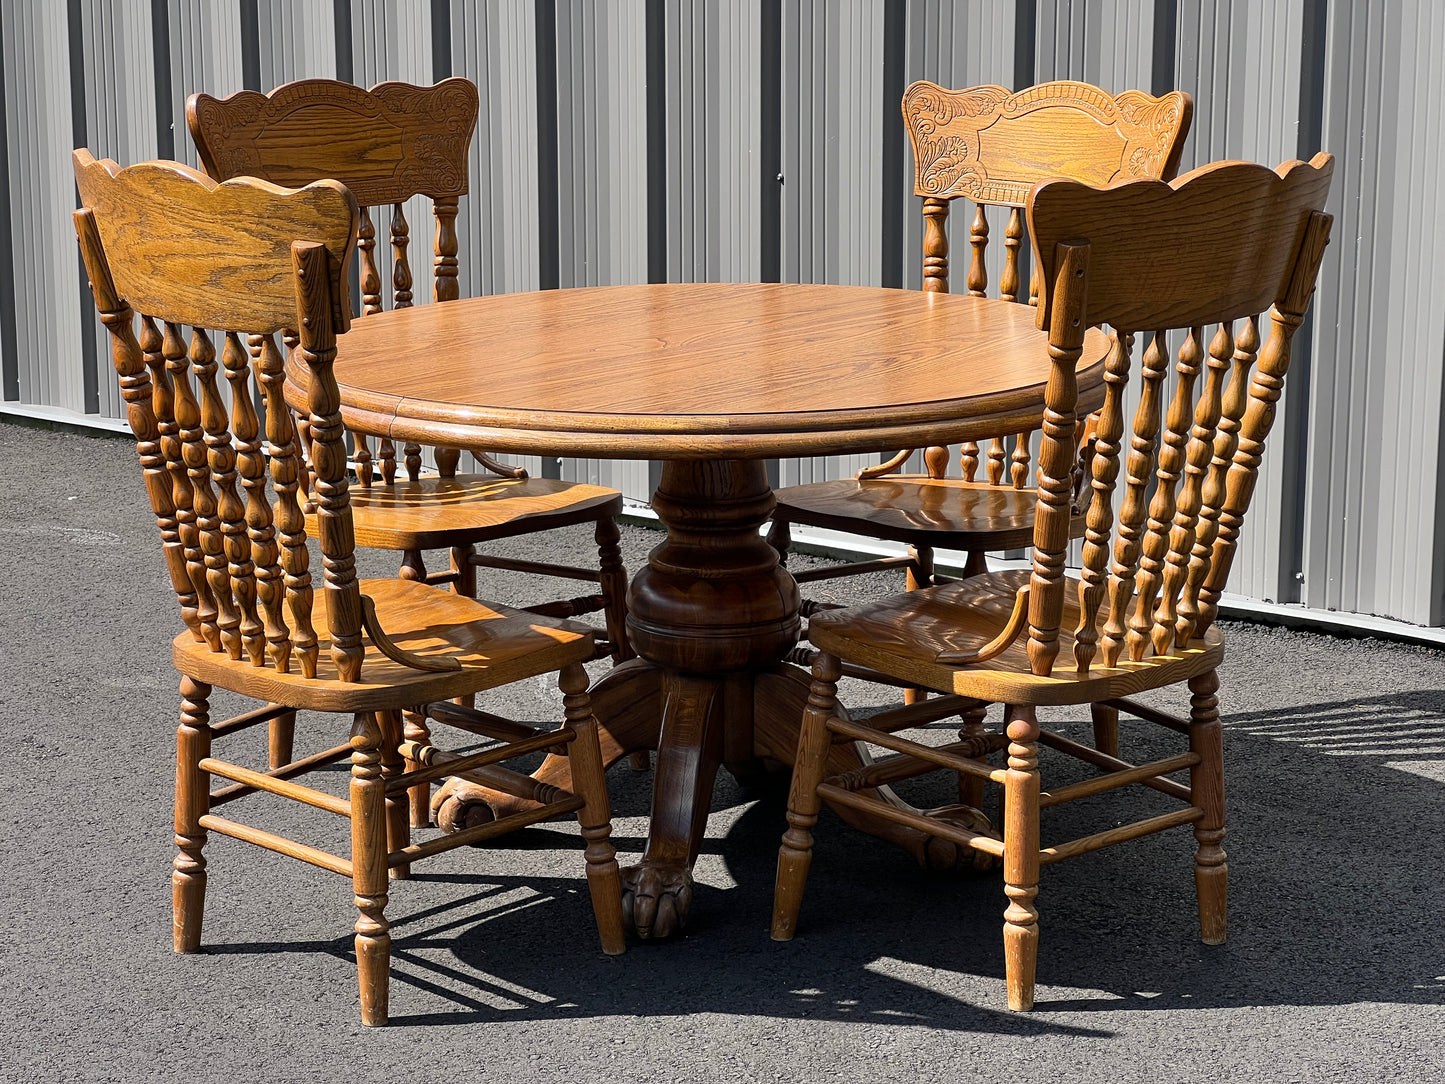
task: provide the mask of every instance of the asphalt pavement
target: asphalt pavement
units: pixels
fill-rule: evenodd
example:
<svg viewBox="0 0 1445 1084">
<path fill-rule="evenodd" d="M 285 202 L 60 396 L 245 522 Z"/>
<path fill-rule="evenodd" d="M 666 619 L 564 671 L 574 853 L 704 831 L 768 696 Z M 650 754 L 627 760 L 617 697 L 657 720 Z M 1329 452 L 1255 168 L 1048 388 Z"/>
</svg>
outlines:
<svg viewBox="0 0 1445 1084">
<path fill-rule="evenodd" d="M 212 837 L 202 954 L 171 953 L 170 884 L 176 681 L 167 646 L 179 623 L 130 441 L 0 423 L 0 727 L 8 754 L 0 796 L 6 924 L 0 936 L 0 1081 L 971 1081 L 1445 1081 L 1445 846 L 1445 654 L 1428 648 L 1231 623 L 1222 680 L 1229 811 L 1230 941 L 1216 948 L 1197 941 L 1190 831 L 1178 829 L 1047 868 L 1042 876 L 1038 1008 L 1026 1015 L 1006 1011 L 1001 934 L 1004 899 L 998 874 L 937 874 L 825 812 L 797 940 L 777 945 L 767 937 L 771 889 L 784 794 L 749 791 L 721 772 L 699 864 L 691 930 L 683 939 L 606 958 L 595 943 L 575 825 L 532 827 L 490 848 L 451 851 L 392 888 L 392 1026 L 362 1029 L 356 1003 L 350 886 L 334 875 L 229 839 Z M 652 778 L 622 763 L 610 772 L 615 837 L 625 863 L 642 850 Z M 1045 820 L 1045 839 L 1067 840 L 1157 808 L 1146 792 L 1069 804 Z M 320 811 L 265 798 L 245 818 L 333 849 L 344 848 L 344 823 Z M 560 702 L 547 684 L 529 682 L 488 698 L 487 707 L 534 721 L 558 717 Z M 589 536 L 578 530 L 499 549 L 551 561 L 591 560 Z M 348 720 L 303 715 L 297 755 L 337 744 Z M 1125 722 L 1127 756 L 1165 756 L 1178 737 Z M 543 597 L 543 585 L 495 572 L 483 592 L 521 605 Z M 262 758 L 264 735 L 256 729 L 226 742 L 224 755 L 248 764 Z M 636 569 L 659 535 L 634 526 L 623 530 L 626 562 Z M 906 792 L 921 807 L 951 801 L 952 783 L 937 778 Z M 843 700 L 855 708 L 887 703 L 892 693 L 845 682 Z M 1088 734 L 1086 712 L 1050 712 L 1044 722 L 1070 735 Z M 885 579 L 819 585 L 841 594 L 887 591 Z M 391 575 L 394 555 L 365 553 L 362 575 Z M 1076 778 L 1073 763 L 1045 757 L 1046 780 Z"/>
</svg>

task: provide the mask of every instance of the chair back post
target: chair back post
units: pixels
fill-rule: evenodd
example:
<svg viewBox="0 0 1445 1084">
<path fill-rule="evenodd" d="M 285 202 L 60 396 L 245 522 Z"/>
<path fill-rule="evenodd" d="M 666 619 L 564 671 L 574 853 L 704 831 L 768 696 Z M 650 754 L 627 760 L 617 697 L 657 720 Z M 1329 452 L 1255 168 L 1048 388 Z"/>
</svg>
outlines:
<svg viewBox="0 0 1445 1084">
<path fill-rule="evenodd" d="M 1050 674 L 1057 651 L 1064 601 L 1064 573 L 1068 552 L 1073 493 L 1077 391 L 1076 370 L 1087 328 L 1084 320 L 1090 247 L 1088 243 L 1062 242 L 1057 247 L 1058 279 L 1052 297 L 1048 343 L 1050 366 L 1046 389 L 1038 472 L 1038 497 L 1034 528 L 1033 569 L 1030 582 L 1028 655 L 1033 673 L 1043 675 Z"/>
<path fill-rule="evenodd" d="M 358 681 L 363 655 L 361 643 L 362 611 L 354 558 L 355 540 L 349 500 L 348 465 L 338 386 L 333 369 L 336 352 L 336 332 L 347 328 L 347 307 L 333 295 L 332 284 L 335 279 L 325 245 L 298 240 L 291 245 L 296 285 L 296 305 L 301 329 L 296 356 L 311 372 L 308 386 L 312 461 L 317 509 L 318 538 L 323 557 L 332 658 L 342 681 Z"/>
</svg>

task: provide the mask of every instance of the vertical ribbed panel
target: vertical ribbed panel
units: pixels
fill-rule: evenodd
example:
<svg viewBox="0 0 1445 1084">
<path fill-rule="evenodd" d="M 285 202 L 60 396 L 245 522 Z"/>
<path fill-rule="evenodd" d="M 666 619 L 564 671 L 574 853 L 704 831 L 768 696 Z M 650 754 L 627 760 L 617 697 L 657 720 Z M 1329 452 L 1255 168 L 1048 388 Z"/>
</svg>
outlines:
<svg viewBox="0 0 1445 1084">
<path fill-rule="evenodd" d="M 644 14 L 643 0 L 612 0 L 606 3 L 575 5 L 560 2 L 557 9 L 557 47 L 560 219 L 560 285 L 564 287 L 646 282 L 646 154 Z"/>
<path fill-rule="evenodd" d="M 610 0 L 600 4 L 557 4 L 557 94 L 560 236 L 559 277 L 561 288 L 647 282 L 647 224 L 645 63 L 645 7 L 642 0 Z M 560 473 L 564 479 L 614 486 L 635 499 L 650 499 L 645 462 L 563 459 Z"/>
<path fill-rule="evenodd" d="M 461 201 L 458 229 L 463 256 L 459 284 L 463 296 L 535 290 L 538 286 L 537 210 L 537 139 L 535 6 L 496 0 L 480 5 L 461 0 L 451 0 L 452 71 L 477 83 L 480 100 L 479 120 L 470 158 L 470 195 Z"/>
<path fill-rule="evenodd" d="M 1308 455 L 1305 546 L 1305 601 L 1312 606 L 1388 614 L 1416 622 L 1439 621 L 1440 576 L 1435 557 L 1440 530 L 1435 488 L 1440 456 L 1440 376 L 1445 324 L 1441 298 L 1442 218 L 1435 182 L 1440 163 L 1439 95 L 1445 59 L 1445 17 L 1434 2 L 1422 0 L 1396 5 L 1331 5 L 1327 35 L 1323 144 L 1339 158 L 1329 205 L 1336 218 L 1319 293 Z"/>
<path fill-rule="evenodd" d="M 72 215 L 75 191 L 70 156 L 73 147 L 67 6 L 63 3 L 28 0 L 0 4 L 3 22 L 5 90 L 10 206 L 2 210 L 11 216 L 16 348 L 20 400 L 84 412 L 86 359 L 83 355 L 81 285 Z"/>
<path fill-rule="evenodd" d="M 851 0 L 783 0 L 781 128 L 784 181 L 781 214 L 781 276 L 783 281 L 878 285 L 881 276 L 882 104 L 883 4 Z M 872 453 L 780 460 L 779 477 L 782 485 L 847 476 L 878 460 Z"/>
<path fill-rule="evenodd" d="M 756 281 L 761 276 L 759 163 L 761 126 L 759 89 L 760 55 L 759 8 L 752 0 L 670 0 L 666 8 L 667 123 L 666 127 L 668 280 L 674 282 Z"/>
<path fill-rule="evenodd" d="M 203 92 L 222 98 L 243 89 L 243 67 L 239 3 L 234 0 L 215 2 L 208 0 L 169 0 L 169 21 L 174 152 L 177 159 L 199 168 L 199 161 L 186 124 L 184 105 L 189 94 Z"/>
<path fill-rule="evenodd" d="M 1245 159 L 1273 165 L 1294 158 L 1297 150 L 1303 0 L 1207 0 L 1181 8 L 1178 18 L 1175 85 L 1194 96 L 1194 121 L 1181 158 L 1180 173 L 1217 159 Z M 1285 477 L 1288 458 L 1280 447 L 1290 410 L 1296 410 L 1300 380 L 1288 385 L 1280 403 L 1274 431 L 1274 451 L 1263 461 L 1248 520 L 1231 574 L 1229 590 L 1275 601 L 1294 597 L 1294 570 L 1280 567 L 1287 544 L 1282 532 L 1288 506 L 1298 499 L 1297 480 Z M 1268 336 L 1268 320 L 1261 325 L 1261 335 Z"/>
<path fill-rule="evenodd" d="M 332 0 L 258 0 L 258 20 L 260 51 L 260 90 L 264 93 L 284 83 L 303 78 L 336 78 L 335 16 Z"/>
<path fill-rule="evenodd" d="M 1116 94 L 1129 89 L 1150 89 L 1154 0 L 1038 0 L 1035 81 L 1073 80 L 1091 83 Z"/>
<path fill-rule="evenodd" d="M 427 86 L 434 83 L 429 0 L 352 0 L 352 47 L 353 81 L 366 88 L 388 80 Z M 432 302 L 435 222 L 430 199 L 416 195 L 402 206 L 409 229 L 408 263 L 413 277 L 413 302 L 418 305 Z M 378 268 L 382 269 L 384 307 L 390 308 L 393 302 L 393 288 L 388 268 L 391 208 L 372 209 L 377 235 Z M 458 260 L 463 264 L 470 261 L 470 250 L 461 249 Z M 470 196 L 463 196 L 460 203 L 469 203 Z M 334 29 L 331 38 L 334 58 Z"/>
<path fill-rule="evenodd" d="M 450 14 L 452 72 L 478 84 L 479 115 L 469 159 L 469 194 L 460 200 L 457 224 L 460 253 L 459 287 L 462 298 L 534 290 L 539 286 L 535 5 L 502 0 L 478 4 L 465 0 L 452 0 Z M 526 468 L 533 476 L 543 476 L 542 456 L 509 455 L 503 458 Z"/>
<path fill-rule="evenodd" d="M 111 158 L 125 166 L 157 157 L 157 147 L 154 57 L 148 0 L 89 0 L 81 7 L 83 48 L 90 72 L 107 71 L 114 77 L 107 82 L 88 78 L 85 88 L 86 144 L 97 158 Z M 94 310 L 91 297 L 82 294 L 81 312 L 89 311 L 95 327 L 93 356 L 86 360 L 95 370 L 100 415 L 122 418 L 124 410 L 111 359 L 110 339 Z"/>
</svg>

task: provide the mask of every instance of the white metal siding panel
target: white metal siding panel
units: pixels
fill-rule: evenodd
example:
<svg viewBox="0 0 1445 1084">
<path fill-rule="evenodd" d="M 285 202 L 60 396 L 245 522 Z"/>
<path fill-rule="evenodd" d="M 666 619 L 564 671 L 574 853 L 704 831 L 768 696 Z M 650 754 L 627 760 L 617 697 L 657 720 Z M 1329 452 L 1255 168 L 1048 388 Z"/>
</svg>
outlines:
<svg viewBox="0 0 1445 1084">
<path fill-rule="evenodd" d="M 1329 207 L 1337 217 L 1318 299 L 1316 362 L 1312 391 L 1305 549 L 1305 599 L 1310 605 L 1429 621 L 1439 586 L 1432 561 L 1435 542 L 1434 500 L 1437 454 L 1418 455 L 1439 445 L 1442 324 L 1438 276 L 1440 268 L 1440 214 L 1434 193 L 1416 188 L 1439 161 L 1439 124 L 1415 104 L 1433 102 L 1426 94 L 1445 62 L 1445 39 L 1438 10 L 1428 3 L 1331 7 L 1327 34 L 1323 144 L 1339 158 Z M 1415 293 L 1415 283 L 1429 284 L 1425 295 Z"/>
<path fill-rule="evenodd" d="M 757 5 L 746 0 L 670 0 L 665 13 L 667 84 L 666 117 L 668 281 L 757 281 L 761 268 L 760 231 L 760 13 Z"/>
<path fill-rule="evenodd" d="M 116 0 L 112 3 L 90 0 L 82 6 L 82 30 L 88 63 L 85 93 L 87 148 L 98 158 L 111 158 L 125 166 L 157 157 L 155 78 L 149 4 L 144 0 Z M 99 414 L 120 419 L 125 413 L 111 359 L 110 337 L 100 321 L 88 292 L 82 293 L 80 308 L 93 319 L 95 351 L 86 363 L 95 369 Z M 112 79 L 101 79 L 103 72 L 113 75 Z"/>
<path fill-rule="evenodd" d="M 79 264 L 71 214 L 75 205 L 70 153 L 74 145 L 72 133 L 67 13 L 65 4 L 28 0 L 0 5 L 5 48 L 4 65 L 7 123 L 17 364 L 20 402 L 52 405 L 83 412 L 85 359 L 82 348 Z"/>
<path fill-rule="evenodd" d="M 184 105 L 189 94 L 202 92 L 223 98 L 244 88 L 239 3 L 232 0 L 169 0 L 168 18 L 169 22 L 171 69 L 170 78 L 175 158 L 199 169 L 199 161 L 186 124 Z"/>
</svg>

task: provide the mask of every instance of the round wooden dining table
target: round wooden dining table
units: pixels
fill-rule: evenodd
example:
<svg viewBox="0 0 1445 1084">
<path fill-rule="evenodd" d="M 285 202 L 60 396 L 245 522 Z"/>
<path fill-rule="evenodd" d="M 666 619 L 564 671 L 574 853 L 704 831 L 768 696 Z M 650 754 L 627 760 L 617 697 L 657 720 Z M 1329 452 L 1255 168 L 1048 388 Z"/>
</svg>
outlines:
<svg viewBox="0 0 1445 1084">
<path fill-rule="evenodd" d="M 650 833 L 641 863 L 625 871 L 625 908 L 639 936 L 661 938 L 680 931 L 692 899 L 692 877 L 719 763 L 745 780 L 759 778 L 767 761 L 791 764 L 809 683 L 807 672 L 782 662 L 800 635 L 798 587 L 760 533 L 775 504 L 764 467 L 766 458 L 894 450 L 1030 431 L 1041 423 L 1050 359 L 1035 309 L 1023 304 L 938 293 L 830 285 L 668 284 L 557 290 L 460 300 L 368 315 L 338 340 L 335 372 L 348 428 L 397 440 L 515 453 L 662 460 L 661 479 L 651 505 L 668 533 L 630 583 L 627 628 L 638 657 L 613 668 L 592 689 L 608 764 L 636 750 L 657 751 Z M 844 818 L 935 865 L 948 864 L 951 845 L 919 829 L 841 809 Z M 1077 368 L 1081 409 L 1101 403 L 1106 338 L 1091 330 Z M 527 803 L 454 778 L 448 785 L 457 800 L 486 802 L 499 817 Z M 837 744 L 829 771 L 845 772 L 869 762 L 863 748 Z M 563 787 L 571 783 L 566 757 L 550 756 L 536 776 Z M 287 397 L 304 404 L 304 374 L 291 370 Z"/>
</svg>

